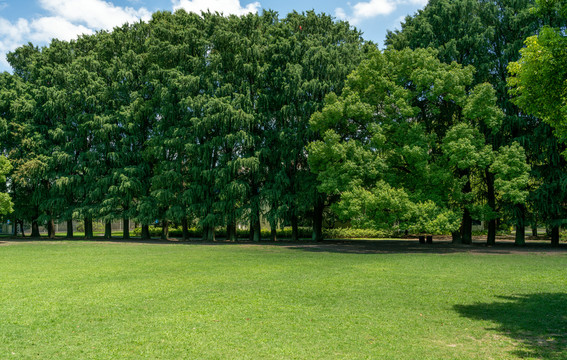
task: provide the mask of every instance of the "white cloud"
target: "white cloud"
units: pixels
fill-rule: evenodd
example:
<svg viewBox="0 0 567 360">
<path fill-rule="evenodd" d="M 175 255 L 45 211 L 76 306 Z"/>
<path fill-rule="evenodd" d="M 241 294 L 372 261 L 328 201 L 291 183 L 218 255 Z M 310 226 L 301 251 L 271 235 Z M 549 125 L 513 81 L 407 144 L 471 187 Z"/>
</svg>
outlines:
<svg viewBox="0 0 567 360">
<path fill-rule="evenodd" d="M 388 15 L 394 12 L 400 4 L 410 4 L 424 6 L 428 3 L 428 0 L 371 0 L 366 2 L 362 1 L 352 5 L 349 4 L 351 12 L 350 16 L 343 8 L 335 8 L 335 16 L 340 19 L 349 21 L 352 25 L 359 25 L 362 21 L 382 15 Z"/>
<path fill-rule="evenodd" d="M 242 15 L 249 13 L 255 13 L 259 11 L 261 7 L 259 2 L 250 3 L 244 7 L 242 7 L 239 0 L 172 0 L 174 10 L 182 8 L 189 12 L 194 12 L 199 14 L 202 11 L 218 12 L 227 15 L 231 14 Z"/>
<path fill-rule="evenodd" d="M 30 41 L 41 46 L 48 43 L 54 38 L 61 40 L 71 40 L 82 34 L 91 34 L 98 30 L 105 29 L 109 30 L 116 26 L 120 26 L 127 22 L 132 23 L 141 20 L 147 20 L 151 18 L 151 12 L 144 8 L 135 9 L 131 7 L 119 7 L 108 1 L 100 0 L 39 0 L 39 4 L 46 14 L 32 19 L 22 19 L 12 22 L 0 16 L 0 70 L 10 69 L 5 54 Z M 4 3 L 0 2 L 0 6 Z"/>
<path fill-rule="evenodd" d="M 15 50 L 18 46 L 22 45 L 31 31 L 29 22 L 24 19 L 19 19 L 15 24 L 3 18 L 0 18 L 0 65 L 1 69 L 8 69 L 9 65 L 5 55 L 9 52 Z"/>
<path fill-rule="evenodd" d="M 129 7 L 124 7 L 116 6 L 112 3 L 100 0 L 83 0 L 79 1 L 65 0 L 39 0 L 40 6 L 51 13 L 55 16 L 60 17 L 74 23 L 82 23 L 92 29 L 112 29 L 113 27 L 121 25 L 127 22 L 131 23 L 142 19 L 146 20 L 151 17 L 151 13 L 144 8 L 136 9 Z"/>
<path fill-rule="evenodd" d="M 76 25 L 61 17 L 43 17 L 33 21 L 30 25 L 31 31 L 29 38 L 35 43 L 48 43 L 54 38 L 65 41 L 68 41 L 75 38 L 79 35 L 88 34 L 86 35 L 93 34 L 93 30 L 82 25 Z"/>
</svg>

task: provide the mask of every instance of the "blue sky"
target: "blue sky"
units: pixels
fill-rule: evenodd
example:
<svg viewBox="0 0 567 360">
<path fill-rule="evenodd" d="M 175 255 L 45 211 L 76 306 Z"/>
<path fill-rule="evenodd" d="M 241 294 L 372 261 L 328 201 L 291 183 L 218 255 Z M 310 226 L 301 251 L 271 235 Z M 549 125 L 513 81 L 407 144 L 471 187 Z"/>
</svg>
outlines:
<svg viewBox="0 0 567 360">
<path fill-rule="evenodd" d="M 353 0 L 349 1 L 333 0 L 328 1 L 298 0 L 277 1 L 273 0 L 139 0 L 0 0 L 0 71 L 12 71 L 5 58 L 6 53 L 28 42 L 41 46 L 48 44 L 51 39 L 70 40 L 81 34 L 89 34 L 101 29 L 109 29 L 127 22 L 150 18 L 152 13 L 158 10 L 167 10 L 172 11 L 179 8 L 197 12 L 208 9 L 225 13 L 240 14 L 271 9 L 278 11 L 282 17 L 292 10 L 304 11 L 313 9 L 317 12 L 323 12 L 339 19 L 346 20 L 363 32 L 365 38 L 382 45 L 387 30 L 398 28 L 401 20 L 408 14 L 413 14 L 419 9 L 425 6 L 428 0 Z"/>
</svg>

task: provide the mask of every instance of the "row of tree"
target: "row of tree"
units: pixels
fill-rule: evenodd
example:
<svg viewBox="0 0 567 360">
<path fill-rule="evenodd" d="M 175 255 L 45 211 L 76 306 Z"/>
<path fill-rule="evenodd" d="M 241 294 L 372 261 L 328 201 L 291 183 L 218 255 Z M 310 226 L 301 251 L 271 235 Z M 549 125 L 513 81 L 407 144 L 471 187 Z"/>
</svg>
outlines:
<svg viewBox="0 0 567 360">
<path fill-rule="evenodd" d="M 471 243 L 472 218 L 489 222 L 488 244 L 494 243 L 498 223 L 502 218 L 515 219 L 517 244 L 523 244 L 525 224 L 543 224 L 552 228 L 552 242 L 557 243 L 567 200 L 564 149 L 547 123 L 519 110 L 507 92 L 508 64 L 519 59 L 524 40 L 543 26 L 564 27 L 564 14 L 552 7 L 538 6 L 531 0 L 433 0 L 422 10 L 405 20 L 401 30 L 388 33 L 384 52 L 365 42 L 358 31 L 325 15 L 292 13 L 281 20 L 275 12 L 225 17 L 218 15 L 158 12 L 149 20 L 65 42 L 55 40 L 46 48 L 25 45 L 7 56 L 15 74 L 0 75 L 1 144 L 12 165 L 8 185 L 14 204 L 13 218 L 32 222 L 32 236 L 38 236 L 39 224 L 46 222 L 50 236 L 54 236 L 54 220 L 68 221 L 68 236 L 72 236 L 72 219 L 84 219 L 86 236 L 92 236 L 92 219 L 104 220 L 110 237 L 110 222 L 119 219 L 141 223 L 143 237 L 149 237 L 149 225 L 160 219 L 166 237 L 169 223 L 181 224 L 186 235 L 189 224 L 197 221 L 205 239 L 213 240 L 215 228 L 225 226 L 229 239 L 236 239 L 236 222 L 249 222 L 252 240 L 260 240 L 260 216 L 267 218 L 275 238 L 277 226 L 290 225 L 297 239 L 299 224 L 313 224 L 313 240 L 321 240 L 324 209 L 330 205 L 336 217 L 355 226 L 433 233 L 452 232 L 456 242 Z"/>
<path fill-rule="evenodd" d="M 237 221 L 249 221 L 255 241 L 260 237 L 260 215 L 267 217 L 273 231 L 283 224 L 292 225 L 295 238 L 300 220 L 307 216 L 318 219 L 314 225 L 315 239 L 321 238 L 323 196 L 317 192 L 314 175 L 309 172 L 305 145 L 314 138 L 308 122 L 311 114 L 320 109 L 327 94 L 341 91 L 347 76 L 362 59 L 365 45 L 358 31 L 325 15 L 292 13 L 282 20 L 275 12 L 226 17 L 209 13 L 197 14 L 179 11 L 155 13 L 151 21 L 133 24 L 66 42 L 55 40 L 42 50 L 29 43 L 7 56 L 15 74 L 1 75 L 0 114 L 3 120 L 2 145 L 14 167 L 9 184 L 15 207 L 14 217 L 32 222 L 32 236 L 38 236 L 38 224 L 47 223 L 50 236 L 54 235 L 53 221 L 68 221 L 68 235 L 72 236 L 71 219 L 84 219 L 86 236 L 92 236 L 92 219 L 100 219 L 106 222 L 109 237 L 111 221 L 123 218 L 125 230 L 130 220 L 142 224 L 142 237 L 149 236 L 148 225 L 160 219 L 166 231 L 170 222 L 186 226 L 194 220 L 198 221 L 206 239 L 213 239 L 215 227 L 226 226 L 229 238 L 235 239 Z"/>
</svg>

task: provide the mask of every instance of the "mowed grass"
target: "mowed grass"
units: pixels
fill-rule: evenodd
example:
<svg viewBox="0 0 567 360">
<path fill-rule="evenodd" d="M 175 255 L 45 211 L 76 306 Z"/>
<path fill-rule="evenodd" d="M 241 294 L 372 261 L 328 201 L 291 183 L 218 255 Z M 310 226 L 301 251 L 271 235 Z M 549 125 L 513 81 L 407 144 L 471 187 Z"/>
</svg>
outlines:
<svg viewBox="0 0 567 360">
<path fill-rule="evenodd" d="M 108 243 L 74 241 L 6 243 L 0 246 L 0 359 L 531 359 L 567 359 L 567 253 L 481 254 L 461 250 L 451 253 L 390 251 L 363 253 L 334 251 L 329 247 L 319 249 L 307 246 Z"/>
</svg>

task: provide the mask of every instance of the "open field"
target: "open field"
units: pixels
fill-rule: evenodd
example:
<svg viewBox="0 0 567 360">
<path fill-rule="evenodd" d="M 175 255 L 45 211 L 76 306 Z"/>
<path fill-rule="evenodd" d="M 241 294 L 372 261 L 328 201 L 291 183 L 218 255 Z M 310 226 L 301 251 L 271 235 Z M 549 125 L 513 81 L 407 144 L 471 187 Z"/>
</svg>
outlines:
<svg viewBox="0 0 567 360">
<path fill-rule="evenodd" d="M 406 241 L 274 244 L 201 244 L 147 242 L 15 241 L 0 239 L 0 359 L 9 359 L 379 359 L 567 359 L 567 249 L 536 246 L 528 251 L 507 245 L 490 248 L 478 246 L 453 246 L 444 242 L 427 246 Z"/>
</svg>

